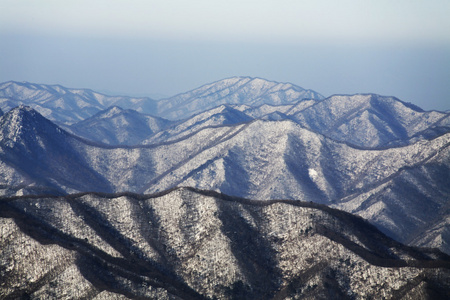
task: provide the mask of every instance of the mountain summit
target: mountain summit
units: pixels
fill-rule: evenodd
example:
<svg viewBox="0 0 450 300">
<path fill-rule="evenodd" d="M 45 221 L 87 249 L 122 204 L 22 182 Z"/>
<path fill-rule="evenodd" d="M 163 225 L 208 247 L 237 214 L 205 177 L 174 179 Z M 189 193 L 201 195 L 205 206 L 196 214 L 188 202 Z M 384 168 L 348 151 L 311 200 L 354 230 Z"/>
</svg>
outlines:
<svg viewBox="0 0 450 300">
<path fill-rule="evenodd" d="M 233 77 L 204 85 L 191 91 L 158 101 L 158 110 L 161 116 L 171 119 L 182 119 L 192 115 L 215 107 L 222 104 L 243 104 L 251 106 L 256 106 L 264 104 L 275 105 L 292 104 L 304 99 L 323 99 L 324 97 L 315 91 L 303 89 L 303 88 L 290 83 L 280 83 L 259 78 L 245 77 Z"/>
<path fill-rule="evenodd" d="M 84 138 L 103 143 L 113 145 L 134 145 L 139 144 L 149 136 L 164 129 L 170 125 L 171 121 L 146 114 L 143 114 L 131 109 L 123 109 L 116 106 L 111 107 L 102 111 L 91 117 L 70 126 L 70 131 Z"/>
<path fill-rule="evenodd" d="M 450 115 L 442 112 L 433 111 L 425 112 L 420 108 L 393 97 L 370 94 L 357 94 L 355 95 L 334 95 L 307 108 L 291 115 L 296 122 L 305 127 L 321 133 L 331 138 L 363 147 L 378 147 L 396 143 L 400 144 L 412 138 L 420 138 L 420 136 L 427 136 L 434 137 L 450 130 Z"/>
<path fill-rule="evenodd" d="M 80 139 L 66 132 L 31 108 L 26 106 L 20 106 L 10 111 L 0 118 L 0 175 L 2 188 L 7 190 L 8 188 L 17 189 L 24 188 L 42 193 L 61 193 L 60 187 L 61 183 L 66 187 L 66 191 L 74 191 L 80 184 L 88 190 L 106 190 L 110 188 L 108 183 L 96 172 L 91 169 L 77 149 L 82 143 Z"/>
</svg>

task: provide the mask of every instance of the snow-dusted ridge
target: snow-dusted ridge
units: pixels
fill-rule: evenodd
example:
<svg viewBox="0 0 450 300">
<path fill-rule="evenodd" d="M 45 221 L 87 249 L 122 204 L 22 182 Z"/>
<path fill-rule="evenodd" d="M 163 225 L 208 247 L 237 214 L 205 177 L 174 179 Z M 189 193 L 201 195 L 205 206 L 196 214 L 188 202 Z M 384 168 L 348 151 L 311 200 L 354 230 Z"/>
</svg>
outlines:
<svg viewBox="0 0 450 300">
<path fill-rule="evenodd" d="M 0 119 L 1 186 L 23 186 L 22 192 L 35 191 L 37 187 L 60 193 L 70 193 L 85 191 L 113 192 L 128 191 L 152 193 L 178 186 L 189 186 L 202 189 L 221 191 L 228 194 L 254 199 L 294 199 L 332 204 L 343 209 L 363 215 L 386 232 L 398 238 L 409 238 L 410 234 L 432 221 L 433 215 L 445 206 L 450 192 L 445 181 L 446 170 L 450 170 L 449 154 L 450 132 L 432 140 L 422 140 L 407 146 L 383 149 L 361 149 L 336 141 L 304 128 L 292 121 L 269 121 L 257 120 L 237 125 L 216 126 L 206 127 L 174 141 L 138 147 L 125 146 L 115 147 L 88 142 L 65 132 L 35 112 L 25 127 L 16 122 L 17 126 L 8 123 L 12 115 L 22 110 L 31 111 L 31 109 L 17 108 Z M 426 215 L 418 199 L 426 199 L 430 210 Z M 397 222 L 409 223 L 407 228 L 389 225 Z M 27 128 L 26 134 L 15 134 L 15 128 Z M 410 184 L 418 187 L 403 191 L 402 187 Z M 388 209 L 374 209 L 382 203 Z M 390 188 L 380 190 L 384 185 Z M 10 194 L 7 188 L 3 193 Z"/>
<path fill-rule="evenodd" d="M 118 105 L 124 108 L 131 108 L 154 115 L 165 115 L 173 119 L 190 117 L 195 114 L 200 114 L 222 104 L 235 107 L 252 118 L 281 119 L 287 118 L 294 120 L 303 126 L 337 140 L 360 146 L 373 148 L 404 144 L 409 140 L 419 140 L 423 138 L 432 138 L 450 130 L 450 114 L 435 111 L 425 112 L 413 105 L 402 101 L 394 97 L 380 96 L 374 94 L 334 95 L 325 99 L 319 94 L 288 83 L 281 83 L 253 77 L 233 77 L 204 85 L 189 92 L 183 93 L 170 98 L 154 101 L 147 98 L 111 97 L 88 90 L 67 89 L 61 86 L 50 86 L 9 82 L 0 85 L 0 108 L 7 111 L 13 106 L 26 102 L 48 118 L 60 124 L 71 124 L 87 118 L 112 105 Z M 117 124 L 107 128 L 103 127 L 95 136 L 90 132 L 77 131 L 78 134 L 100 142 L 112 144 L 135 144 L 148 139 L 145 143 L 156 142 L 163 142 L 164 137 L 144 137 L 125 139 L 136 134 L 124 129 L 118 138 Z M 353 114 L 335 114 L 340 111 L 353 111 Z"/>
<path fill-rule="evenodd" d="M 97 142 L 113 145 L 135 145 L 142 144 L 145 139 L 152 135 L 165 129 L 174 122 L 147 114 L 139 113 L 133 110 L 119 108 L 121 107 L 113 106 L 98 113 L 93 116 L 82 121 L 74 124 L 66 129 L 84 138 Z"/>
<path fill-rule="evenodd" d="M 66 132 L 33 113 L 28 122 L 12 122 L 9 113 L 0 118 L 0 184 L 5 195 L 46 191 L 54 193 L 70 193 L 82 191 L 99 191 L 108 192 L 129 191 L 151 193 L 179 186 L 187 186 L 218 191 L 254 199 L 300 199 L 330 204 L 365 217 L 384 231 L 397 239 L 422 245 L 427 243 L 425 237 L 419 241 L 413 235 L 424 236 L 421 232 L 431 232 L 436 224 L 445 224 L 447 216 L 440 213 L 447 204 L 450 194 L 448 176 L 450 172 L 449 151 L 450 114 L 436 111 L 425 112 L 395 98 L 373 94 L 336 95 L 323 99 L 307 100 L 297 96 L 302 89 L 289 84 L 282 84 L 257 78 L 235 77 L 202 86 L 194 90 L 163 101 L 161 108 L 177 111 L 177 101 L 184 97 L 188 100 L 179 107 L 187 116 L 199 110 L 194 116 L 179 121 L 168 127 L 151 127 L 146 115 L 117 107 L 106 109 L 105 113 L 73 125 L 86 123 L 80 138 Z M 42 102 L 52 93 L 58 94 L 59 100 L 50 103 L 61 105 L 77 103 L 77 95 L 87 95 L 84 90 L 75 91 L 59 86 L 29 85 L 10 90 L 27 96 L 29 101 Z M 440 230 L 429 245 L 440 245 L 447 251 L 448 238 L 444 230 Z M 86 131 L 102 129 L 93 136 L 87 136 Z M 150 145 L 128 146 L 145 140 Z M 124 116 L 125 112 L 133 114 L 132 121 Z M 212 105 L 214 99 L 226 102 Z M 139 126 L 128 126 L 140 119 Z M 278 121 L 251 120 L 252 118 L 274 120 Z M 4 97 L 0 103 L 11 103 Z M 432 220 L 432 216 L 437 214 L 439 220 Z M 264 100 L 261 95 L 273 95 Z M 289 102 L 278 106 L 279 101 Z M 70 95 L 69 100 L 60 95 Z"/>
<path fill-rule="evenodd" d="M 280 83 L 259 78 L 249 77 L 232 77 L 204 85 L 189 92 L 180 94 L 167 99 L 163 99 L 158 102 L 158 110 L 162 116 L 171 119 L 182 119 L 194 114 L 214 107 L 220 104 L 232 104 L 236 105 L 243 104 L 254 106 L 260 105 L 265 103 L 274 105 L 285 104 L 289 104 L 304 99 L 323 99 L 323 96 L 311 90 L 306 90 L 298 86 L 288 83 Z"/>
<path fill-rule="evenodd" d="M 77 298 L 95 297 L 102 298 L 137 298 L 170 299 L 175 297 L 185 299 L 234 299 L 241 296 L 248 299 L 261 299 L 311 297 L 325 298 L 331 294 L 343 299 L 350 296 L 357 299 L 406 297 L 417 298 L 449 294 L 450 257 L 435 250 L 406 247 L 388 238 L 362 219 L 343 212 L 309 202 L 289 201 L 258 202 L 190 188 L 177 188 L 160 194 L 147 196 L 126 193 L 121 195 L 83 194 L 60 197 L 22 197 L 0 200 L 0 225 L 3 233 L 0 237 L 0 262 L 6 275 L 0 289 L 1 294 L 11 298 L 30 297 Z"/>
<path fill-rule="evenodd" d="M 449 298 L 449 258 L 437 251 L 407 248 L 391 241 L 361 219 L 326 206 L 342 209 L 365 219 L 389 236 L 411 245 L 438 248 L 450 254 L 449 204 L 450 194 L 450 116 L 449 112 L 423 111 L 396 98 L 372 94 L 336 95 L 323 99 L 305 100 L 302 88 L 256 78 L 236 77 L 208 84 L 189 92 L 148 104 L 174 119 L 185 114 L 186 119 L 170 122 L 142 113 L 144 102 L 136 98 L 96 98 L 93 91 L 67 89 L 61 86 L 15 84 L 9 89 L 0 84 L 0 106 L 6 113 L 0 116 L 0 277 L 6 278 L 0 288 L 0 294 L 16 299 L 29 294 L 35 298 L 53 297 L 69 291 L 74 298 L 111 298 L 116 296 L 162 298 L 244 298 L 329 297 L 330 289 L 345 298 Z M 59 127 L 32 108 L 23 106 L 9 110 L 3 108 L 13 104 L 13 94 L 23 97 L 50 118 L 60 118 Z M 118 100 L 142 112 L 120 108 Z M 105 107 L 108 100 L 119 106 Z M 149 145 L 129 146 L 144 141 Z"/>
<path fill-rule="evenodd" d="M 199 113 L 185 120 L 177 122 L 168 128 L 158 132 L 146 139 L 141 143 L 146 145 L 151 144 L 155 144 L 179 140 L 190 136 L 203 129 L 223 126 L 226 125 L 237 125 L 248 122 L 252 120 L 248 115 L 228 105 L 220 105 L 204 112 Z"/>
<path fill-rule="evenodd" d="M 259 78 L 243 77 L 234 77 L 208 84 L 187 93 L 156 101 L 149 98 L 142 97 L 109 96 L 87 89 L 72 89 L 57 85 L 49 85 L 10 81 L 0 84 L 0 108 L 7 111 L 18 105 L 23 104 L 31 106 L 48 118 L 59 123 L 69 125 L 91 116 L 100 111 L 114 105 L 137 110 L 139 112 L 177 119 L 183 119 L 201 111 L 211 108 L 220 104 L 233 104 L 251 99 L 263 103 L 289 102 L 305 98 L 313 98 L 320 99 L 324 97 L 311 90 L 307 90 L 289 83 L 279 83 Z M 185 100 L 189 98 L 189 103 L 180 103 L 180 99 Z M 220 98 L 221 103 L 212 103 L 213 100 Z M 179 106 L 175 112 L 175 102 L 184 106 Z M 236 90 L 232 89 L 237 85 L 243 85 Z M 199 99 L 192 98 L 193 95 L 199 95 Z M 222 93 L 228 93 L 228 98 Z M 205 92 L 205 86 L 209 89 Z M 227 92 L 227 87 L 231 88 Z"/>
<path fill-rule="evenodd" d="M 102 110 L 114 105 L 120 106 L 124 108 L 129 108 L 149 113 L 154 111 L 155 101 L 149 98 L 143 97 L 108 96 L 89 89 L 78 89 L 68 88 L 58 85 L 32 84 L 34 83 L 9 81 L 0 84 L 0 108 L 5 111 L 9 111 L 13 108 L 22 104 L 32 107 L 51 120 L 59 123 L 69 125 L 87 118 Z"/>
<path fill-rule="evenodd" d="M 396 141 L 399 145 L 403 141 L 407 141 L 420 133 L 436 126 L 443 132 L 450 132 L 450 115 L 435 111 L 425 112 L 414 106 L 401 101 L 394 97 L 381 96 L 374 94 L 358 94 L 354 95 L 342 95 L 329 97 L 289 116 L 303 126 L 312 129 L 329 137 L 356 145 L 375 148 L 389 145 Z M 437 133 L 430 133 L 431 137 Z"/>
</svg>

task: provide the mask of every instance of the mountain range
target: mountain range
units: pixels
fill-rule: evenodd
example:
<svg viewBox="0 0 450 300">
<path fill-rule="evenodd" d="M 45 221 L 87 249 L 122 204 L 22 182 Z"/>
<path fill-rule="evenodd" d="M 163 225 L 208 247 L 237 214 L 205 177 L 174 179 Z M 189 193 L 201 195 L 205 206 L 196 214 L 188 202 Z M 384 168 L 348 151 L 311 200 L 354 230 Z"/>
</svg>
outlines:
<svg viewBox="0 0 450 300">
<path fill-rule="evenodd" d="M 139 195 L 131 194 L 111 195 L 90 193 L 59 197 L 19 197 L 0 201 L 0 222 L 3 231 L 0 237 L 0 256 L 2 281 L 0 292 L 3 298 L 78 299 L 162 299 L 291 299 L 296 298 L 319 299 L 447 299 L 450 295 L 450 257 L 437 251 L 407 247 L 387 237 L 361 218 L 322 205 L 299 201 L 253 201 L 190 188 L 179 188 L 155 195 Z"/>
<path fill-rule="evenodd" d="M 24 231 L 27 243 L 33 243 L 26 235 L 41 243 L 41 232 L 34 236 L 24 229 L 28 216 L 51 233 L 42 233 L 62 256 L 74 255 L 110 268 L 97 270 L 116 277 L 117 284 L 92 279 L 96 275 L 83 272 L 83 264 L 69 258 L 53 265 L 57 270 L 69 268 L 92 295 L 117 292 L 128 297 L 141 297 L 137 282 L 153 286 L 152 298 L 166 297 L 247 298 L 284 298 L 296 295 L 336 295 L 340 298 L 381 298 L 378 292 L 361 290 L 362 278 L 355 286 L 349 278 L 353 276 L 369 278 L 374 272 L 343 270 L 345 264 L 353 266 L 362 258 L 365 271 L 374 266 L 373 260 L 340 240 L 332 239 L 351 252 L 348 263 L 338 262 L 321 253 L 311 270 L 300 262 L 297 271 L 283 269 L 280 256 L 292 261 L 293 257 L 271 240 L 269 233 L 258 229 L 263 219 L 252 205 L 270 207 L 283 204 L 280 215 L 293 216 L 299 213 L 285 207 L 305 207 L 327 212 L 327 217 L 315 219 L 312 226 L 332 228 L 335 215 L 352 216 L 339 210 L 357 215 L 349 224 L 339 225 L 331 236 L 347 234 L 346 239 L 354 242 L 366 234 L 370 235 L 360 246 L 379 258 L 447 261 L 447 256 L 428 250 L 385 245 L 394 242 L 382 234 L 408 245 L 440 249 L 450 255 L 450 113 L 424 110 L 396 98 L 374 94 L 336 95 L 326 98 L 316 92 L 293 85 L 246 77 L 236 77 L 218 81 L 180 95 L 156 101 L 146 98 L 110 97 L 88 90 L 76 90 L 62 87 L 11 82 L 0 84 L 0 132 L 0 192 L 3 196 L 7 220 L 13 219 L 18 228 L 4 225 L 14 232 Z M 107 223 L 109 211 L 119 219 L 130 213 L 129 203 L 133 202 L 133 215 L 121 220 L 123 227 L 142 223 L 143 211 L 136 215 L 136 204 L 154 199 L 151 206 L 140 207 L 148 214 L 158 214 L 156 205 L 181 196 L 181 206 L 192 206 L 194 201 L 210 201 L 221 208 L 216 212 L 236 221 L 244 236 L 255 235 L 255 243 L 262 243 L 272 250 L 268 252 L 232 250 L 231 273 L 211 277 L 208 267 L 217 264 L 209 261 L 203 270 L 183 269 L 183 254 L 171 254 L 166 243 L 186 243 L 168 233 L 166 242 L 160 240 L 143 242 L 145 235 L 134 237 L 132 232 Z M 427 267 L 427 271 L 419 269 L 410 277 L 402 273 L 404 284 L 385 286 L 386 298 L 416 297 L 420 295 L 444 297 L 448 287 L 441 281 L 449 272 Z M 55 209 L 48 206 L 82 202 L 83 211 L 71 205 L 66 214 L 75 216 L 84 211 L 93 218 L 86 224 L 94 230 L 84 243 L 80 237 L 83 220 L 68 219 L 63 231 Z M 152 282 L 137 270 L 124 268 L 134 256 L 145 260 L 148 267 L 170 281 Z M 98 249 L 112 256 L 112 250 L 105 250 L 102 239 L 111 245 L 117 237 L 126 242 L 124 246 L 112 245 L 125 259 L 119 265 L 91 249 Z M 245 203 L 252 218 L 241 224 L 235 210 L 221 204 L 224 197 L 234 203 Z M 42 284 L 23 283 L 22 294 L 31 292 L 37 297 L 41 288 L 47 293 L 52 279 L 39 279 Z M 180 226 L 178 233 L 190 238 L 190 210 L 177 225 L 164 225 L 169 231 Z M 64 239 L 78 242 L 74 250 L 50 236 L 58 230 L 64 233 Z M 45 203 L 45 209 L 35 208 L 35 214 L 16 206 L 23 202 Z M 202 226 L 210 222 L 224 228 L 229 221 L 215 216 L 197 222 Z M 49 271 L 45 278 L 55 278 L 57 286 L 69 284 L 62 273 Z M 232 249 L 243 242 L 241 237 L 227 235 L 231 243 L 219 248 Z M 362 224 L 361 216 L 383 233 L 365 225 L 358 234 L 354 232 L 355 224 Z M 216 245 L 199 245 L 190 252 L 218 251 Z M 279 220 L 269 218 L 281 235 L 288 226 Z M 382 263 L 383 270 L 395 277 L 401 276 L 388 268 L 398 266 Z M 264 270 L 260 278 L 248 279 L 248 273 Z M 296 238 L 293 231 L 286 231 L 282 242 Z M 205 204 L 194 215 L 208 213 L 211 204 Z M 166 208 L 181 217 L 178 207 L 168 204 Z M 109 205 L 118 201 L 122 208 L 114 213 Z M 243 263 L 253 254 L 256 260 L 252 266 Z M 155 219 L 152 226 L 163 227 L 162 219 Z M 138 248 L 148 242 L 154 250 Z M 335 282 L 327 280 L 328 276 L 341 278 Z M 224 287 L 217 290 L 206 288 L 211 285 Z M 266 259 L 275 263 L 270 266 L 263 264 Z M 369 282 L 381 284 L 373 277 Z M 214 277 L 207 285 L 203 280 Z M 102 207 L 98 199 L 105 199 Z M 324 236 L 320 230 L 314 233 Z M 123 288 L 113 289 L 118 284 Z"/>
<path fill-rule="evenodd" d="M 132 109 L 142 113 L 156 115 L 174 120 L 187 118 L 195 114 L 215 107 L 221 104 L 261 104 L 265 103 L 275 105 L 295 102 L 304 99 L 322 99 L 323 96 L 311 90 L 306 90 L 293 84 L 272 82 L 263 79 L 246 77 L 233 77 L 202 86 L 192 91 L 157 101 L 146 97 L 107 96 L 89 89 L 78 89 L 66 88 L 59 85 L 50 85 L 11 81 L 0 84 L 0 109 L 7 111 L 20 105 L 30 106 L 47 118 L 59 124 L 70 125 L 92 116 L 101 111 L 113 106 L 118 106 L 124 109 Z"/>
<path fill-rule="evenodd" d="M 111 106 L 116 105 L 125 108 L 134 109 L 144 113 L 153 111 L 155 105 L 155 101 L 149 98 L 139 98 L 115 96 L 107 96 L 93 91 L 89 89 L 76 89 L 68 88 L 58 85 L 53 85 L 37 84 L 25 82 L 17 82 L 11 81 L 0 84 L 0 108 L 6 112 L 20 105 L 26 105 L 32 107 L 47 118 L 60 124 L 72 124 L 76 122 L 81 121 Z"/>
</svg>

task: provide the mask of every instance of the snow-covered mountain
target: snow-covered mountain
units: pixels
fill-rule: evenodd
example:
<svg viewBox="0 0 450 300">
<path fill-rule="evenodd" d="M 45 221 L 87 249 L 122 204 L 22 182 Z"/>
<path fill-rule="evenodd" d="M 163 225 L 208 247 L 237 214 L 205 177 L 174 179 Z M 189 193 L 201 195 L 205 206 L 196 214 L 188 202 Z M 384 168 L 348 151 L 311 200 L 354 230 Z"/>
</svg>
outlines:
<svg viewBox="0 0 450 300">
<path fill-rule="evenodd" d="M 230 107 L 240 111 L 252 119 L 273 120 L 293 120 L 302 126 L 320 133 L 330 138 L 357 146 L 367 148 L 389 147 L 410 144 L 425 139 L 431 139 L 446 133 L 450 131 L 450 114 L 436 111 L 426 112 L 415 106 L 392 97 L 381 96 L 373 94 L 349 95 L 333 96 L 323 100 L 301 100 L 293 104 L 285 105 L 274 105 L 264 104 L 256 106 L 242 105 L 231 105 Z M 202 120 L 224 106 L 219 106 L 187 119 L 184 125 L 169 129 L 149 138 L 145 143 L 162 142 L 175 139 L 172 135 L 181 136 L 186 136 L 208 125 Z M 246 117 L 236 118 L 234 124 L 244 121 Z M 222 124 L 233 124 L 232 119 L 222 122 Z M 210 125 L 219 125 L 220 121 L 211 123 Z"/>
<path fill-rule="evenodd" d="M 5 193 L 11 193 L 11 187 L 20 186 L 25 194 L 30 189 L 40 188 L 61 193 L 83 191 L 115 192 L 128 191 L 147 193 L 159 192 L 178 186 L 190 186 L 255 199 L 293 199 L 328 204 L 363 216 L 388 234 L 402 241 L 410 240 L 434 224 L 434 217 L 446 207 L 450 198 L 449 178 L 450 170 L 450 132 L 432 140 L 424 140 L 408 146 L 375 150 L 365 150 L 334 141 L 322 135 L 304 128 L 292 121 L 266 121 L 258 120 L 243 124 L 205 128 L 177 141 L 136 147 L 107 147 L 89 143 L 65 132 L 29 108 L 22 107 L 13 110 L 1 118 L 0 145 L 1 161 L 0 176 Z"/>
<path fill-rule="evenodd" d="M 445 112 L 431 111 L 426 112 L 418 107 L 400 100 L 396 98 L 371 94 L 358 94 L 354 95 L 335 95 L 320 101 L 314 100 L 303 100 L 294 104 L 274 106 L 265 104 L 260 106 L 242 106 L 237 109 L 256 119 L 288 119 L 293 120 L 303 126 L 336 140 L 346 142 L 356 146 L 373 148 L 403 145 L 423 139 L 430 139 L 450 131 L 450 114 Z"/>
<path fill-rule="evenodd" d="M 299 101 L 295 104 L 281 105 L 271 105 L 265 104 L 258 106 L 245 106 L 238 109 L 244 112 L 248 115 L 256 119 L 263 118 L 269 114 L 276 113 L 280 113 L 288 115 L 292 115 L 299 111 L 306 109 L 306 108 L 315 104 L 320 101 L 310 99 L 312 100 L 303 100 Z"/>
<path fill-rule="evenodd" d="M 436 215 L 434 223 L 427 224 L 426 229 L 422 230 L 418 235 L 412 235 L 410 240 L 405 241 L 410 245 L 421 247 L 427 247 L 438 248 L 445 253 L 450 254 L 450 217 L 448 213 L 442 210 Z M 444 208 L 447 209 L 448 205 Z"/>
<path fill-rule="evenodd" d="M 333 139 L 362 147 L 375 148 L 403 145 L 425 139 L 431 139 L 440 135 L 450 132 L 450 116 L 449 112 L 424 111 L 418 107 L 400 100 L 396 98 L 371 94 L 358 94 L 354 95 L 335 95 L 320 101 L 314 100 L 302 100 L 294 104 L 282 105 L 271 105 L 265 104 L 258 106 L 239 105 L 234 107 L 255 119 L 280 120 L 288 119 L 293 120 L 302 126 L 313 130 Z"/>
<path fill-rule="evenodd" d="M 261 105 L 265 103 L 271 105 L 290 104 L 303 99 L 320 99 L 324 97 L 312 90 L 306 90 L 298 86 L 288 83 L 280 83 L 258 78 L 244 77 L 233 77 L 208 84 L 194 90 L 168 98 L 156 101 L 145 97 L 108 96 L 88 89 L 78 89 L 68 88 L 58 85 L 50 85 L 11 81 L 0 84 L 0 109 L 8 111 L 17 106 L 24 105 L 32 107 L 50 120 L 63 124 L 69 125 L 85 119 L 111 106 L 117 106 L 127 109 L 132 109 L 139 112 L 177 120 L 184 119 L 222 104 L 247 104 L 253 106 Z"/>
<path fill-rule="evenodd" d="M 8 82 L 0 85 L 0 258 L 0 298 L 113 298 L 119 295 L 131 298 L 276 298 L 365 298 L 449 299 L 449 258 L 435 250 L 412 249 L 391 241 L 361 219 L 330 207 L 337 208 L 364 218 L 390 237 L 409 245 L 438 248 L 450 255 L 450 112 L 425 111 L 395 98 L 370 94 L 333 96 L 326 99 L 316 93 L 293 85 L 246 77 L 234 77 L 209 84 L 189 92 L 156 102 L 146 98 L 110 97 L 88 90 L 78 90 L 55 86 Z M 161 114 L 176 121 L 169 121 L 142 113 Z M 25 102 L 36 109 L 26 106 L 12 107 Z"/>
<path fill-rule="evenodd" d="M 234 77 L 215 82 L 173 97 L 157 101 L 148 98 L 114 97 L 106 96 L 90 90 L 71 89 L 56 85 L 51 85 L 11 82 L 0 84 L 0 108 L 7 111 L 20 104 L 25 104 L 34 108 L 50 120 L 69 126 L 82 121 L 114 105 L 148 114 L 162 116 L 172 119 L 182 119 L 191 125 L 191 129 L 182 134 L 180 126 L 171 133 L 165 132 L 168 136 L 189 134 L 195 127 L 202 128 L 202 124 L 194 125 L 194 121 L 199 115 L 223 105 L 239 110 L 254 119 L 278 120 L 289 119 L 294 120 L 303 126 L 337 140 L 363 147 L 382 147 L 402 145 L 424 139 L 430 139 L 450 131 L 450 114 L 436 111 L 425 112 L 417 107 L 394 98 L 372 94 L 350 95 L 336 95 L 323 100 L 322 95 L 310 90 L 306 90 L 289 83 L 279 83 L 258 78 L 244 77 Z M 119 130 L 95 122 L 100 128 L 80 128 L 77 133 L 88 138 L 113 144 L 132 144 L 144 140 L 148 143 L 153 142 L 165 142 L 163 132 L 156 137 L 150 137 L 154 130 L 137 133 L 133 126 L 124 126 Z M 229 120 L 222 124 L 232 124 Z M 124 137 L 119 139 L 118 133 Z M 130 135 L 130 141 L 125 137 Z M 191 119 L 192 114 L 197 116 Z M 139 135 L 135 140 L 134 135 Z"/>
<path fill-rule="evenodd" d="M 170 119 L 184 119 L 196 114 L 210 109 L 222 104 L 235 105 L 244 104 L 250 106 L 257 106 L 265 104 L 276 105 L 291 104 L 303 99 L 314 99 L 318 100 L 323 99 L 323 96 L 316 92 L 311 90 L 306 90 L 298 86 L 288 83 L 279 83 L 259 78 L 245 77 L 233 77 L 204 85 L 191 91 L 158 101 L 158 111 L 161 116 Z"/>
<path fill-rule="evenodd" d="M 102 110 L 114 105 L 129 109 L 133 109 L 145 113 L 156 113 L 156 102 L 149 98 L 140 98 L 120 96 L 107 96 L 88 89 L 74 89 L 68 88 L 58 85 L 50 85 L 11 81 L 0 84 L 0 108 L 5 112 L 20 105 L 26 105 L 32 107 L 47 118 L 58 123 L 69 125 L 80 121 L 92 116 Z"/>
<path fill-rule="evenodd" d="M 84 138 L 94 141 L 112 145 L 134 145 L 141 144 L 147 138 L 155 133 L 160 132 L 174 122 L 168 120 L 137 112 L 136 110 L 126 109 L 126 110 L 116 106 L 111 107 L 93 116 L 70 126 L 69 130 L 75 134 Z"/>
<path fill-rule="evenodd" d="M 174 141 L 193 134 L 202 129 L 215 126 L 227 125 L 231 125 L 248 122 L 254 120 L 246 114 L 230 106 L 222 105 L 195 115 L 188 119 L 177 123 L 165 130 L 159 132 L 151 136 L 144 141 L 143 144 L 153 144 Z"/>
<path fill-rule="evenodd" d="M 42 116 L 36 111 L 29 107 L 21 106 L 10 111 L 0 118 L 0 183 L 5 191 L 16 191 L 23 192 L 27 190 L 39 193 L 61 191 L 60 186 L 65 186 L 65 192 L 79 191 L 82 185 L 88 190 L 111 190 L 110 184 L 100 175 L 96 172 L 84 161 L 83 157 L 74 145 L 79 142 L 77 138 L 70 135 Z"/>
<path fill-rule="evenodd" d="M 230 197 L 222 194 L 185 188 L 179 188 L 162 194 L 145 196 L 129 194 L 118 195 L 86 194 L 63 197 L 26 197 L 0 200 L 0 268 L 2 276 L 0 294 L 7 299 L 37 298 L 46 299 L 291 299 L 448 299 L 450 295 L 450 257 L 437 251 L 407 247 L 388 238 L 362 219 L 343 212 L 309 202 L 289 201 L 254 201 Z"/>
<path fill-rule="evenodd" d="M 450 132 L 450 114 L 434 111 L 426 112 L 415 106 L 403 102 L 393 97 L 388 97 L 371 94 L 362 94 L 360 95 L 350 95 L 333 96 L 295 113 L 288 114 L 301 125 L 321 133 L 331 138 L 364 147 L 376 147 L 385 146 L 391 143 L 406 141 L 426 130 L 437 127 L 444 127 L 446 132 Z"/>
</svg>

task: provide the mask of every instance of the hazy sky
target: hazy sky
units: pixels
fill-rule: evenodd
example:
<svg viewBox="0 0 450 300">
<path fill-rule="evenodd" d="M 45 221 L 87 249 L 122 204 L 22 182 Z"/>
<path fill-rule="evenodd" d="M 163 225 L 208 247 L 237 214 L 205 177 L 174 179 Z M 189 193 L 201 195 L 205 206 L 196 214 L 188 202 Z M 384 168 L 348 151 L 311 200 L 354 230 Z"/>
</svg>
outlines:
<svg viewBox="0 0 450 300">
<path fill-rule="evenodd" d="M 261 77 L 274 81 L 289 82 L 313 89 L 327 96 L 340 93 L 360 93 L 371 92 L 394 96 L 427 109 L 449 110 L 450 104 L 450 1 L 446 0 L 339 0 L 316 0 L 312 1 L 292 0 L 230 0 L 226 1 L 202 0 L 183 1 L 179 0 L 100 0 L 0 0 L 0 82 L 12 80 L 65 85 L 69 87 L 90 88 L 112 94 L 149 95 L 163 94 L 169 96 L 195 88 L 202 84 L 237 75 Z"/>
</svg>

